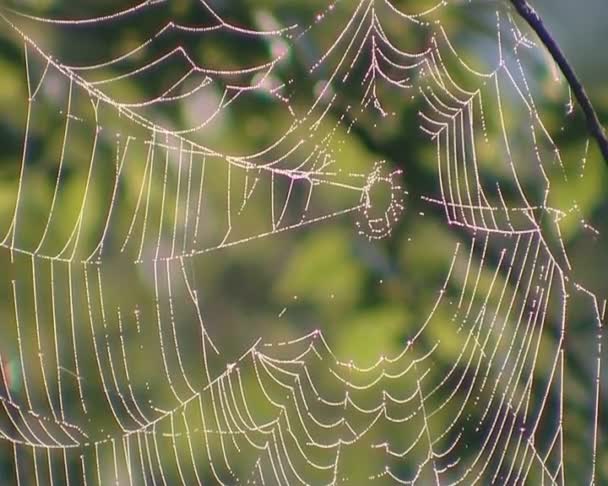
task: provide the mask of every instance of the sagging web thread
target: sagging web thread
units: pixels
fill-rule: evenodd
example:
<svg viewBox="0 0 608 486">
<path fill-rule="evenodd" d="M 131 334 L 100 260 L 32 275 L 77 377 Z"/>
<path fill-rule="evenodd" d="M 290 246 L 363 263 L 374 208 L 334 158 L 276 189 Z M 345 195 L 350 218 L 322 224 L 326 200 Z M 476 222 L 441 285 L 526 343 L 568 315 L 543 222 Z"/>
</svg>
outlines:
<svg viewBox="0 0 608 486">
<path fill-rule="evenodd" d="M 15 307 L 5 339 L 16 344 L 18 366 L 2 371 L 2 439 L 13 444 L 15 473 L 19 482 L 124 484 L 215 483 L 221 484 L 464 483 L 520 484 L 532 480 L 553 485 L 566 482 L 563 393 L 568 294 L 584 293 L 595 313 L 598 329 L 596 383 L 591 446 L 593 479 L 597 459 L 602 323 L 606 304 L 569 278 L 570 264 L 564 246 L 549 247 L 540 220 L 558 221 L 565 213 L 548 205 L 548 192 L 534 203 L 520 183 L 517 158 L 504 100 L 520 102 L 529 121 L 530 162 L 542 178 L 548 166 L 562 163 L 559 149 L 542 122 L 520 56 L 535 46 L 506 13 L 496 10 L 497 67 L 487 74 L 473 69 L 458 52 L 442 22 L 450 3 L 443 1 L 417 13 L 405 13 L 387 0 L 330 3 L 309 21 L 284 29 L 261 17 L 262 31 L 239 27 L 227 21 L 201 0 L 200 7 L 213 22 L 198 28 L 170 21 L 145 42 L 110 60 L 86 66 L 71 65 L 47 53 L 22 24 L 85 28 L 127 21 L 164 3 L 147 1 L 123 11 L 88 20 L 56 20 L 3 10 L 2 21 L 23 44 L 27 105 L 22 160 L 15 190 L 14 210 L 1 244 L 10 270 L 4 285 Z M 403 173 L 378 160 L 354 169 L 335 148 L 372 114 L 380 125 L 394 116 L 382 95 L 392 91 L 420 102 L 421 130 L 436 147 L 436 193 L 420 195 L 412 205 L 443 211 L 445 226 L 466 233 L 466 239 L 449 243 L 446 273 L 426 318 L 396 354 L 379 356 L 374 364 L 362 366 L 335 353 L 321 329 L 283 340 L 261 336 L 230 362 L 210 336 L 191 262 L 209 252 L 221 253 L 271 236 L 356 215 L 358 232 L 371 239 L 387 238 L 400 218 L 407 217 L 411 190 L 402 186 Z M 249 94 L 262 92 L 290 113 L 286 129 L 263 148 L 242 157 L 211 148 L 212 124 Z M 57 91 L 67 94 L 58 110 L 64 133 L 56 162 L 57 178 L 39 234 L 22 231 L 32 214 L 31 131 Z M 218 33 L 267 42 L 271 60 L 243 67 L 220 69 L 197 64 L 184 45 L 142 63 L 139 56 L 167 33 L 179 31 L 202 40 Z M 297 98 L 300 79 L 283 73 L 290 52 L 328 26 L 335 38 L 309 62 L 308 77 L 317 79 L 312 104 L 303 110 Z M 181 76 L 146 99 L 122 101 L 119 87 L 126 80 L 136 79 L 176 60 L 186 66 Z M 484 181 L 479 147 L 497 131 L 512 180 L 511 194 Z M 176 127 L 147 109 L 194 102 L 210 86 L 221 93 L 215 106 L 187 127 Z M 152 298 L 124 307 L 116 287 L 116 272 L 137 276 L 141 271 L 152 274 Z M 389 35 L 388 23 L 404 29 L 423 27 L 430 30 L 429 45 L 408 53 Z M 447 343 L 426 336 L 439 318 L 453 326 L 459 339 L 452 361 L 443 367 L 440 357 Z M 340 91 L 349 84 L 361 85 L 358 106 L 343 106 Z M 362 472 L 350 453 L 362 450 L 383 467 Z M 71 157 L 85 170 L 79 187 L 71 188 L 66 166 Z M 192 316 L 186 333 L 176 317 L 178 307 Z M 78 137 L 90 140 L 87 158 L 73 142 Z M 539 377 L 535 371 L 540 361 L 549 362 L 550 375 Z M 473 82 L 456 80 L 451 66 L 459 66 Z M 499 127 L 487 127 L 485 113 L 498 113 Z M 65 191 L 77 194 L 77 209 L 63 201 Z M 114 166 L 108 166 L 107 147 L 112 147 Z M 104 426 L 90 417 L 110 417 Z M 389 201 L 376 201 L 378 188 Z M 559 406 L 547 406 L 558 396 Z"/>
</svg>

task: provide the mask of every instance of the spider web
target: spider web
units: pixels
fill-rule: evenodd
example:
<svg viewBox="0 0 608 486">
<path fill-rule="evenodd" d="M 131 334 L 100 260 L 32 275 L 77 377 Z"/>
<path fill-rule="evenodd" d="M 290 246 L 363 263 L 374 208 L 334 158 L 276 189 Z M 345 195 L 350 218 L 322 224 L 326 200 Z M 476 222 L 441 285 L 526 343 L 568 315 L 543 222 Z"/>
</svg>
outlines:
<svg viewBox="0 0 608 486">
<path fill-rule="evenodd" d="M 1 438 L 12 454 L 10 470 L 17 484 L 558 484 L 601 481 L 602 438 L 600 408 L 604 300 L 578 281 L 561 228 L 571 219 L 589 239 L 600 236 L 576 203 L 561 205 L 551 198 L 553 180 L 587 176 L 586 152 L 568 163 L 539 107 L 546 105 L 544 87 L 528 74 L 527 63 L 537 63 L 540 50 L 502 6 L 448 2 L 337 1 L 310 10 L 230 8 L 201 0 L 190 4 L 199 23 L 184 22 L 168 2 L 157 0 L 90 16 L 83 5 L 63 16 L 2 9 L 0 19 L 21 58 L 18 107 L 13 114 L 23 125 L 21 159 L 13 162 L 2 210 L 2 293 L 12 312 L 2 316 Z M 422 307 L 406 326 L 401 313 L 388 338 L 373 329 L 385 316 L 373 313 L 363 324 L 344 313 L 350 301 L 323 281 L 312 286 L 313 302 L 334 309 L 334 321 L 345 321 L 353 340 L 369 341 L 365 357 L 342 345 L 330 323 L 286 283 L 307 272 L 299 241 L 324 230 L 333 251 L 319 266 L 341 259 L 353 244 L 372 259 L 384 241 L 397 241 L 427 264 L 422 273 L 409 266 L 399 276 L 375 262 L 374 293 L 405 279 Z M 582 371 L 585 400 L 566 396 L 572 351 L 567 343 L 572 301 L 579 301 L 588 317 L 590 368 Z M 468 42 L 454 28 L 454 22 L 471 22 L 471 16 L 491 30 L 476 53 L 485 63 L 467 58 Z M 416 134 L 405 133 L 397 107 L 406 104 L 420 126 Z M 375 141 L 392 132 L 400 135 L 396 147 L 384 155 Z M 82 48 L 69 55 L 48 40 L 47 32 Z M 562 83 L 556 76 L 559 118 L 567 124 Z M 127 29 L 137 29 L 141 37 L 113 46 Z M 412 152 L 408 142 L 423 139 L 424 151 Z M 218 285 L 227 271 L 238 272 L 230 282 Z M 238 295 L 253 294 L 251 309 Z M 283 285 L 280 302 L 268 296 Z M 265 114 L 281 124 L 264 125 Z M 585 407 L 582 424 L 575 408 Z M 352 148 L 357 137 L 368 146 Z"/>
</svg>

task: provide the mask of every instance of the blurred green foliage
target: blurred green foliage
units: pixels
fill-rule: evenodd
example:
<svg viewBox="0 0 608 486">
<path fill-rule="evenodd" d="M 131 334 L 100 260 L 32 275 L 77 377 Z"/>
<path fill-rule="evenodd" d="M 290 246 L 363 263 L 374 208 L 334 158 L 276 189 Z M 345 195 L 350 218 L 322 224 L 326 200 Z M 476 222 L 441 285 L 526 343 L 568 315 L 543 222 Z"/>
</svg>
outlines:
<svg viewBox="0 0 608 486">
<path fill-rule="evenodd" d="M 446 223 L 444 208 L 424 201 L 423 196 L 440 198 L 436 144 L 419 129 L 425 102 L 418 89 L 427 80 L 415 78 L 410 92 L 378 84 L 379 97 L 391 115 L 384 119 L 372 105 L 361 104 L 367 53 L 348 67 L 354 80 L 337 84 L 333 106 L 305 144 L 276 166 L 286 167 L 322 146 L 346 175 L 367 175 L 380 159 L 403 171 L 406 211 L 389 238 L 372 242 L 357 234 L 357 214 L 348 214 L 262 238 L 251 237 L 272 231 L 270 213 L 282 208 L 265 197 L 255 198 L 232 222 L 231 239 L 248 241 L 162 265 L 149 261 L 154 254 L 171 248 L 171 214 L 182 214 L 184 203 L 166 193 L 168 185 L 198 198 L 195 185 L 206 170 L 200 245 L 219 245 L 226 230 L 225 214 L 240 204 L 248 173 L 228 172 L 223 158 L 195 154 L 196 165 L 189 164 L 181 149 L 163 152 L 161 145 L 177 143 L 158 130 L 155 169 L 147 165 L 149 145 L 132 143 L 115 202 L 112 195 L 118 164 L 127 139 L 151 141 L 150 129 L 104 101 L 92 109 L 90 94 L 52 67 L 32 110 L 25 178 L 20 174 L 28 102 L 22 38 L 3 22 L 0 34 L 0 234 L 16 233 L 14 247 L 34 251 L 44 234 L 44 251 L 78 261 L 94 251 L 112 207 L 121 208 L 106 242 L 99 295 L 94 267 L 70 289 L 65 278 L 79 267 L 42 263 L 33 279 L 31 257 L 2 248 L 1 259 L 0 323 L 9 323 L 0 335 L 5 378 L 17 402 L 28 405 L 22 375 L 27 372 L 33 409 L 46 409 L 44 382 L 63 379 L 65 408 L 78 417 L 78 385 L 87 399 L 92 441 L 121 433 L 106 404 L 120 402 L 100 376 L 122 349 L 128 357 L 134 395 L 162 410 L 170 410 L 189 393 L 185 382 L 167 383 L 164 376 L 189 376 L 196 391 L 208 390 L 209 383 L 260 339 L 265 343 L 287 342 L 320 329 L 334 354 L 304 359 L 322 395 L 337 402 L 345 397 L 328 368 L 329 359 L 365 369 L 388 357 L 387 365 L 351 378 L 363 381 L 352 397 L 363 407 L 376 405 L 384 393 L 400 398 L 422 394 L 420 382 L 447 383 L 446 390 L 425 389 L 425 403 L 438 409 L 430 426 L 416 412 L 420 404 L 391 405 L 391 417 L 414 416 L 406 425 L 380 420 L 363 443 L 344 448 L 339 467 L 350 474 L 350 484 L 364 484 L 390 461 L 399 477 L 413 476 L 428 453 L 428 445 L 419 443 L 408 461 L 389 460 L 379 443 L 403 451 L 423 426 L 437 439 L 436 450 L 445 450 L 460 432 L 459 453 L 466 465 L 489 436 L 472 428 L 449 432 L 466 390 L 449 371 L 454 364 L 466 384 L 477 376 L 473 337 L 460 329 L 479 325 L 473 316 L 459 327 L 450 307 L 440 307 L 423 327 L 440 294 L 451 303 L 468 299 L 484 315 L 503 306 L 502 288 L 512 285 L 505 267 L 499 265 L 501 247 L 514 244 L 507 237 L 468 254 L 454 249 L 483 234 Z M 505 85 L 502 119 L 496 105 L 485 106 L 483 125 L 475 118 L 476 158 L 485 186 L 501 185 L 509 208 L 521 205 L 501 133 L 504 120 L 521 184 L 531 200 L 565 212 L 558 224 L 539 216 L 547 246 L 559 253 L 563 242 L 571 259 L 573 277 L 601 299 L 608 295 L 606 235 L 608 230 L 607 171 L 593 145 L 589 146 L 583 120 L 577 112 L 566 116 L 567 86 L 555 82 L 552 64 L 534 49 L 520 54 L 542 120 L 561 152 L 563 166 L 549 155 L 553 147 L 546 141 L 537 142 L 547 161 L 541 175 L 535 155 L 530 115 L 513 89 Z M 304 119 L 336 59 L 313 71 L 311 67 L 353 15 L 353 3 L 344 1 L 323 21 L 315 22 L 316 14 L 325 11 L 326 1 L 221 1 L 211 2 L 224 19 L 240 26 L 311 24 L 311 31 L 286 47 L 290 50 L 271 82 L 293 82 L 286 91 L 297 120 Z M 212 23 L 198 2 L 182 0 L 156 5 L 127 18 L 76 26 L 49 25 L 1 11 L 62 65 L 94 64 L 120 55 L 149 40 L 168 20 L 193 26 Z M 597 335 L 592 306 L 574 298 L 568 312 L 564 398 L 567 455 L 564 459 L 569 484 L 581 484 L 589 478 Z M 490 380 L 499 381 L 501 360 L 511 348 L 528 350 L 534 361 L 523 360 L 521 377 L 514 379 L 512 397 L 526 396 L 529 374 L 536 385 L 525 402 L 532 418 L 546 399 L 547 418 L 533 438 L 543 450 L 553 438 L 560 397 L 558 384 L 542 395 L 551 383 L 562 301 L 554 296 L 536 352 L 522 335 L 503 332 L 517 320 L 513 316 L 493 321 L 487 338 L 496 348 Z M 294 115 L 266 89 L 244 94 L 204 128 L 186 133 L 186 139 L 237 157 L 263 150 L 291 125 Z M 179 46 L 207 68 L 231 70 L 268 62 L 281 43 L 224 32 L 199 35 L 172 32 L 157 39 L 123 65 L 82 72 L 88 83 L 122 75 Z M 445 56 L 446 68 L 459 84 L 489 97 L 492 91 L 462 66 L 463 61 L 480 70 L 490 70 L 497 57 L 496 10 L 506 18 L 507 6 L 494 2 L 450 2 L 436 17 L 459 50 L 460 58 Z M 145 119 L 177 131 L 196 126 L 217 104 L 226 85 L 250 81 L 251 75 L 219 76 L 210 88 L 176 103 L 155 103 L 133 109 Z M 155 98 L 189 70 L 183 59 L 171 57 L 153 69 L 99 87 L 110 98 L 127 104 Z M 124 1 L 3 1 L 4 6 L 48 18 L 100 17 L 124 8 Z M 384 10 L 383 27 L 398 46 L 416 53 L 429 43 L 437 24 L 410 24 Z M 259 372 L 245 359 L 240 383 L 259 424 L 277 417 L 264 394 L 285 392 L 274 382 L 261 389 Z M 336 186 L 319 186 L 310 205 L 310 214 L 324 215 L 357 205 L 358 198 Z M 175 458 L 188 448 L 183 434 L 171 443 L 172 427 L 164 421 L 155 430 L 168 484 L 177 483 Z M 208 454 L 218 457 L 225 446 L 220 435 L 198 440 L 195 452 L 205 484 L 214 484 L 215 473 L 208 466 Z M 126 257 L 119 250 L 145 187 L 147 217 L 165 229 L 157 236 L 136 224 Z M 602 414 L 596 462 L 597 484 L 608 481 L 608 446 Z M 221 353 L 201 357 L 201 326 L 187 283 L 196 287 L 204 328 Z M 184 407 L 191 429 L 204 430 L 201 416 L 213 417 L 215 405 L 204 391 L 200 411 Z M 296 131 L 255 162 L 273 163 L 303 136 Z M 7 484 L 15 481 L 12 444 L 3 440 L 0 468 Z M 306 190 L 296 186 L 298 206 L 287 209 L 286 221 L 298 226 Z M 378 388 L 363 385 L 403 368 L 416 370 L 402 380 L 385 380 Z M 71 322 L 77 330 L 74 345 L 83 346 L 77 377 L 69 333 Z M 436 1 L 391 2 L 405 11 L 420 12 Z M 242 477 L 257 459 L 244 453 L 232 465 Z M 40 78 L 46 66 L 30 45 L 30 71 Z M 20 200 L 20 227 L 10 227 L 21 180 L 27 195 Z M 50 355 L 58 334 L 52 323 L 60 327 L 62 371 Z M 22 485 L 35 482 L 31 461 L 19 465 Z M 493 403 L 495 389 L 488 385 L 475 399 L 476 404 Z M 528 484 L 537 484 L 546 475 L 537 464 L 529 473 Z M 599 113 L 608 114 L 608 93 L 596 93 Z M 276 187 L 261 176 L 257 191 L 269 195 Z M 326 423 L 341 419 L 312 402 Z M 51 205 L 57 215 L 47 236 L 44 230 Z M 428 466 L 421 471 L 421 485 L 435 481 Z M 302 349 L 286 346 L 285 361 L 294 360 Z M 74 120 L 68 133 L 65 112 L 68 96 Z M 93 451 L 70 454 L 70 464 L 76 464 L 80 453 L 93 462 Z M 174 306 L 156 305 L 171 289 Z M 315 469 L 311 482 L 319 485 L 327 477 Z M 351 409 L 354 428 L 367 422 Z M 485 407 L 466 407 L 479 420 Z M 406 348 L 409 353 L 397 364 L 388 363 Z M 177 245 L 190 245 L 187 234 L 177 236 Z M 15 327 L 15 300 L 19 300 L 19 321 Z M 112 450 L 103 451 L 102 462 L 110 459 Z M 183 362 L 173 350 L 178 340 Z M 305 436 L 294 421 L 293 434 Z M 76 223 L 80 238 L 70 239 Z M 151 465 L 148 478 L 160 476 Z M 160 362 L 168 347 L 168 364 Z M 600 388 L 607 394 L 605 373 Z M 86 473 L 96 482 L 94 468 Z M 378 482 L 393 484 L 385 475 Z"/>
</svg>

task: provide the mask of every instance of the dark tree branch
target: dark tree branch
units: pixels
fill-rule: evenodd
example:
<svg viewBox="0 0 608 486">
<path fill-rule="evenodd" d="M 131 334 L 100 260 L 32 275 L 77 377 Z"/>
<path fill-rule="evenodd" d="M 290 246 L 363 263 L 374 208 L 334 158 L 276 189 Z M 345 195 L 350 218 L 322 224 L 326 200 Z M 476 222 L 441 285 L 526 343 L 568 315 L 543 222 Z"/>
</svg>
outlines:
<svg viewBox="0 0 608 486">
<path fill-rule="evenodd" d="M 606 133 L 592 104 L 584 88 L 571 65 L 567 60 L 561 49 L 553 37 L 544 24 L 540 16 L 530 4 L 525 0 L 509 0 L 518 13 L 529 25 L 534 31 L 540 39 L 558 65 L 569 84 L 572 91 L 577 101 L 584 113 L 590 134 L 596 141 L 606 163 L 608 164 L 608 139 Z"/>
</svg>

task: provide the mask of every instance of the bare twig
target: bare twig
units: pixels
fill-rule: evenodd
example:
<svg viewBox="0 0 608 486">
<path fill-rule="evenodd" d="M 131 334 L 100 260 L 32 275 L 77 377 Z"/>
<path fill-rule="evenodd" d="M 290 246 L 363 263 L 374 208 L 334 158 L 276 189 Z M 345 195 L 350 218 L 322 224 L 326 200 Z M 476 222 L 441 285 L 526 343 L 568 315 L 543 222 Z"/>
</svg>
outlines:
<svg viewBox="0 0 608 486">
<path fill-rule="evenodd" d="M 605 161 L 608 165 L 608 139 L 606 133 L 592 104 L 589 97 L 571 65 L 555 40 L 544 24 L 541 17 L 529 3 L 527 0 L 509 0 L 519 14 L 529 25 L 534 31 L 547 49 L 561 70 L 569 84 L 572 91 L 586 118 L 587 126 L 591 136 L 595 139 Z"/>
</svg>

